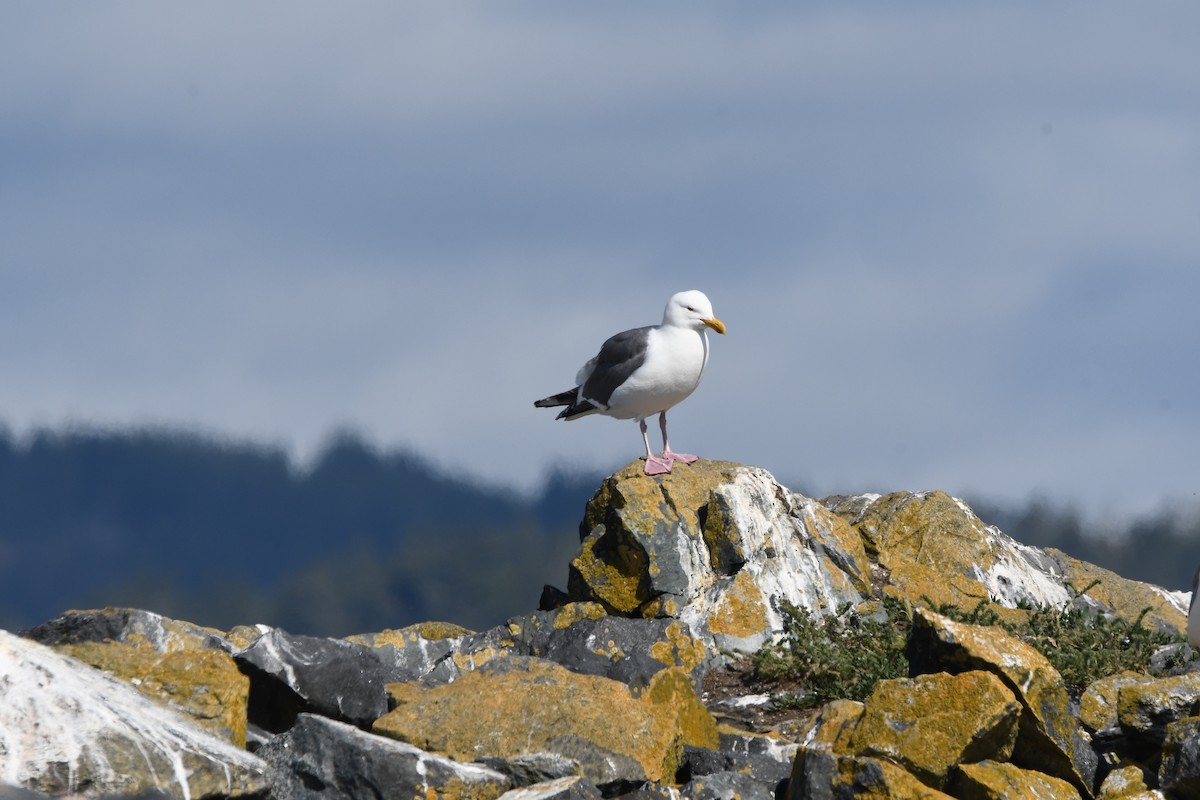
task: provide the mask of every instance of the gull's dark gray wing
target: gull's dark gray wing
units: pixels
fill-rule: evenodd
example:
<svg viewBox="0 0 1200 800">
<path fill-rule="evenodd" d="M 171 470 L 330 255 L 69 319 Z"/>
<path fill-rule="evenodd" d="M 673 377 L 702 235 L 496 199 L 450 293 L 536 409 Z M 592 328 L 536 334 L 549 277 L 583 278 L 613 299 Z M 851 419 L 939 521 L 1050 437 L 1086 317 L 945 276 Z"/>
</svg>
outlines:
<svg viewBox="0 0 1200 800">
<path fill-rule="evenodd" d="M 652 325 L 640 328 L 628 330 L 610 337 L 603 345 L 595 360 L 595 366 L 583 385 L 582 398 L 607 407 L 614 390 L 621 385 L 645 362 L 648 343 L 648 335 Z"/>
</svg>

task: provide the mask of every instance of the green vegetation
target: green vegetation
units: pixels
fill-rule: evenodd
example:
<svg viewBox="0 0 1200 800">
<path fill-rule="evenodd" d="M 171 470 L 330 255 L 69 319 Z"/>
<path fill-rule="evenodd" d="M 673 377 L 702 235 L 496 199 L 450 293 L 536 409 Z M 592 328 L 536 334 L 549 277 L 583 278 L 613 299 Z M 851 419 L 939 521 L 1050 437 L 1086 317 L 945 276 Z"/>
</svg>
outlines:
<svg viewBox="0 0 1200 800">
<path fill-rule="evenodd" d="M 1023 607 L 1031 612 L 1027 620 L 1016 623 L 1002 621 L 994 609 L 982 602 L 967 615 L 955 608 L 943 606 L 935 610 L 954 619 L 978 625 L 998 625 L 1038 650 L 1060 673 L 1068 687 L 1081 690 L 1096 680 L 1124 670 L 1151 672 L 1150 658 L 1162 646 L 1185 642 L 1184 637 L 1162 633 L 1144 626 L 1142 622 L 1150 608 L 1144 609 L 1134 622 L 1089 612 L 1080 602 L 1062 609 Z M 1101 581 L 1096 580 L 1081 590 L 1068 586 L 1077 601 Z"/>
<path fill-rule="evenodd" d="M 828 617 L 816 618 L 804 609 L 785 607 L 785 634 L 779 642 L 764 647 L 751 656 L 754 679 L 774 686 L 774 704 L 780 708 L 814 707 L 832 699 L 865 700 L 878 680 L 908 676 L 905 649 L 912 611 L 903 601 L 885 598 L 878 619 L 858 617 L 847 605 Z M 1041 652 L 1059 672 L 1069 688 L 1080 690 L 1099 678 L 1124 670 L 1151 672 L 1150 657 L 1162 646 L 1184 642 L 1183 637 L 1154 631 L 1141 624 L 1148 609 L 1133 623 L 1092 613 L 1077 605 L 1065 608 L 1025 608 L 1030 612 L 1026 620 L 1016 623 L 1003 620 L 989 603 L 981 603 L 967 612 L 949 605 L 933 609 L 953 619 L 975 625 L 997 625 Z M 1077 599 L 1093 587 L 1095 582 L 1076 594 Z"/>
<path fill-rule="evenodd" d="M 900 601 L 888 598 L 882 602 L 882 620 L 859 616 L 847 606 L 840 608 L 837 613 L 823 618 L 815 618 L 807 611 L 788 604 L 785 608 L 785 634 L 779 642 L 761 649 L 752 656 L 754 678 L 780 686 L 774 700 L 776 707 L 799 708 L 815 706 L 832 699 L 865 699 L 879 679 L 907 676 L 908 662 L 904 652 L 910 618 L 908 609 Z"/>
</svg>

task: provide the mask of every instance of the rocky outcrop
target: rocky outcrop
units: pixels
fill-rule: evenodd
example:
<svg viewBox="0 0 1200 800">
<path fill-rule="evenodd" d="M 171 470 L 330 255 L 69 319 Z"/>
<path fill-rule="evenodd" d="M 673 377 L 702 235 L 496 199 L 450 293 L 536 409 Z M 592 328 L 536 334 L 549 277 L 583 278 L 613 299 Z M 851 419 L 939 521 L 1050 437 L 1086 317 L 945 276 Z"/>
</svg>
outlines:
<svg viewBox="0 0 1200 800">
<path fill-rule="evenodd" d="M 605 480 L 584 511 L 578 554 L 566 568 L 567 588 L 543 590 L 541 608 L 480 632 L 435 622 L 338 639 L 312 638 L 253 624 L 222 632 L 129 609 L 69 612 L 18 637 L 0 633 L 0 787 L 92 797 L 156 792 L 171 797 L 325 798 L 371 796 L 537 800 L 756 798 L 1182 798 L 1200 796 L 1200 672 L 1164 677 L 1128 672 L 1106 677 L 1074 695 L 1044 656 L 1002 628 L 960 623 L 932 609 L 993 610 L 1007 620 L 1028 616 L 1030 606 L 1070 607 L 1180 633 L 1188 596 L 1131 581 L 1064 555 L 1021 545 L 980 519 L 964 503 L 941 492 L 835 497 L 819 501 L 788 491 L 762 469 L 702 460 L 664 476 L 647 477 L 638 461 Z M 766 695 L 708 695 L 703 688 L 738 651 L 750 652 L 783 634 L 792 608 L 862 620 L 877 614 L 884 598 L 897 598 L 911 609 L 907 677 L 880 680 L 862 701 L 837 699 L 807 713 L 774 718 Z"/>
<path fill-rule="evenodd" d="M 304 712 L 288 731 L 274 738 L 258 750 L 258 754 L 269 766 L 273 794 L 291 800 L 318 800 L 331 797 L 391 797 L 398 787 L 404 787 L 420 798 L 432 796 L 449 800 L 491 800 L 502 795 L 511 785 L 510 779 L 502 773 L 481 764 L 464 763 L 426 752 L 416 747 L 364 732 L 354 726 Z"/>
<path fill-rule="evenodd" d="M 1071 700 L 1061 677 L 1043 655 L 999 628 L 974 626 L 956 622 L 928 610 L 917 610 L 908 646 L 909 662 L 914 671 L 944 670 L 950 672 L 982 669 L 998 676 L 1019 701 L 1022 707 L 1019 743 L 1013 755 L 1017 762 L 1070 782 L 1088 793 L 1094 778 L 1097 759 L 1072 708 Z"/>
<path fill-rule="evenodd" d="M 209 734 L 183 716 L 154 701 L 125 682 L 32 641 L 0 631 L 0 776 L 5 784 L 53 794 L 161 793 L 190 798 L 247 797 L 262 793 L 267 786 L 263 761 L 226 741 Z"/>
<path fill-rule="evenodd" d="M 185 715 L 202 728 L 243 748 L 246 744 L 249 681 L 224 648 L 221 633 L 145 611 L 130 609 L 110 609 L 63 615 L 28 631 L 24 635 L 110 674 Z"/>
<path fill-rule="evenodd" d="M 587 506 L 581 528 L 581 547 L 569 570 L 567 599 L 599 602 L 612 615 L 677 618 L 686 622 L 713 650 L 754 649 L 784 629 L 780 609 L 785 603 L 821 615 L 847 604 L 858 605 L 871 594 L 896 596 L 915 605 L 950 605 L 966 609 L 989 603 L 1011 615 L 1020 606 L 1064 606 L 1074 603 L 1133 621 L 1148 607 L 1147 621 L 1163 630 L 1183 631 L 1187 596 L 1128 580 L 1058 553 L 1022 545 L 978 518 L 964 502 L 940 492 L 834 497 L 820 503 L 785 489 L 763 470 L 729 463 L 706 461 L 667 476 L 647 477 L 634 464 L 608 478 Z M 1085 595 L 1076 596 L 1096 578 L 1101 582 Z"/>
<path fill-rule="evenodd" d="M 484 757 L 511 757 L 531 752 L 551 752 L 579 762 L 582 773 L 599 785 L 617 782 L 671 781 L 681 764 L 684 745 L 715 747 L 718 743 L 716 723 L 700 702 L 687 675 L 676 669 L 661 671 L 641 693 L 635 693 L 629 686 L 608 678 L 575 673 L 549 661 L 524 657 L 497 658 L 451 684 L 429 688 L 407 683 L 395 691 L 396 708 L 375 722 L 375 732 L 468 761 Z"/>
<path fill-rule="evenodd" d="M 571 565 L 567 591 L 570 599 L 596 601 L 616 615 L 677 618 L 686 622 L 716 648 L 755 649 L 783 625 L 778 605 L 783 601 L 818 613 L 862 601 L 869 588 L 869 564 L 860 539 L 843 521 L 820 504 L 786 491 L 767 472 L 727 463 L 706 461 L 657 479 L 644 475 L 636 463 L 607 479 L 585 509 L 580 552 Z"/>
</svg>

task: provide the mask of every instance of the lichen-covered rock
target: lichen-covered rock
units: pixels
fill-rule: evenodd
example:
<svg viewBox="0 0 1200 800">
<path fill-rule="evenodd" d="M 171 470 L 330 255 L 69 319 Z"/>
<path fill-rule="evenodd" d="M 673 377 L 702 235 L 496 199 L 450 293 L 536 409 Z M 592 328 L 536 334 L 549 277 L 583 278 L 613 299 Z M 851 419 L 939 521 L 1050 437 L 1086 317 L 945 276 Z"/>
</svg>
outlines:
<svg viewBox="0 0 1200 800">
<path fill-rule="evenodd" d="M 174 710 L 187 715 L 201 727 L 243 748 L 246 740 L 249 682 L 223 647 L 225 642 L 218 632 L 142 610 L 122 608 L 110 608 L 99 610 L 71 611 L 27 631 L 24 635 L 115 676 Z"/>
<path fill-rule="evenodd" d="M 859 722 L 865 711 L 865 706 L 862 702 L 850 700 L 833 700 L 823 705 L 813 725 L 802 738 L 802 743 L 807 747 L 827 750 L 838 755 L 851 753 L 850 741 Z"/>
<path fill-rule="evenodd" d="M 962 501 L 941 491 L 827 498 L 826 502 L 862 535 L 869 554 L 887 574 L 886 592 L 918 605 L 926 597 L 936 605 L 948 604 L 971 609 L 981 602 L 994 602 L 1001 612 L 1024 603 L 1037 607 L 1064 607 L 1075 602 L 1096 611 L 1113 614 L 1133 624 L 1146 607 L 1152 608 L 1145 621 L 1166 632 L 1182 633 L 1185 627 L 1188 595 L 1128 579 L 1052 550 L 1044 550 L 1019 543 L 996 528 L 985 523 Z M 1101 581 L 1080 598 L 1073 596 L 1096 579 Z"/>
<path fill-rule="evenodd" d="M 444 623 L 431 623 L 427 622 L 392 630 L 348 636 L 346 642 L 371 648 L 385 666 L 385 682 L 408 681 L 429 677 L 450 660 L 451 655 L 459 651 L 465 641 L 476 633 L 463 627 Z M 447 680 L 457 677 L 457 670 L 448 670 Z"/>
<path fill-rule="evenodd" d="M 1140 673 L 1126 671 L 1097 680 L 1089 685 L 1083 693 L 1080 702 L 1080 720 L 1084 727 L 1094 735 L 1103 738 L 1111 737 L 1120 733 L 1118 714 L 1118 705 L 1119 695 L 1122 689 L 1134 685 L 1153 681 L 1153 677 Z"/>
<path fill-rule="evenodd" d="M 369 724 L 387 711 L 386 676 L 383 664 L 371 648 L 343 640 L 296 635 L 277 629 L 268 629 L 245 647 L 234 651 L 233 656 L 250 676 L 251 688 L 249 713 L 251 722 L 271 732 L 281 732 L 289 728 L 299 713 L 311 711 L 362 727 Z"/>
<path fill-rule="evenodd" d="M 1143 770 L 1138 765 L 1131 764 L 1113 769 L 1104 779 L 1096 795 L 1095 800 L 1165 800 L 1165 796 L 1160 790 L 1148 788 Z"/>
<path fill-rule="evenodd" d="M 570 569 L 568 592 L 572 599 L 601 602 L 613 614 L 648 617 L 678 617 L 717 648 L 754 649 L 783 628 L 779 607 L 783 601 L 819 614 L 860 600 L 869 586 L 869 563 L 858 536 L 818 503 L 788 492 L 765 471 L 725 462 L 703 461 L 665 476 L 646 477 L 637 461 L 607 479 L 588 505 L 581 526 L 582 546 Z"/>
<path fill-rule="evenodd" d="M 1157 745 L 1164 741 L 1168 724 L 1200 712 L 1200 673 L 1189 673 L 1179 676 L 1145 681 L 1122 687 L 1119 692 L 1117 704 L 1118 718 L 1121 727 L 1127 734 Z"/>
<path fill-rule="evenodd" d="M 320 800 L 327 798 L 390 797 L 436 798 L 440 800 L 491 800 L 502 795 L 512 784 L 506 775 L 479 764 L 461 763 L 423 751 L 411 745 L 367 733 L 353 726 L 311 714 L 300 714 L 292 728 L 268 742 L 257 753 L 269 766 L 272 795 L 290 800 Z"/>
<path fill-rule="evenodd" d="M 929 786 L 902 768 L 886 760 L 867 757 L 843 756 L 837 758 L 837 766 L 833 777 L 831 797 L 840 800 L 852 798 L 866 800 L 950 800 L 951 796 Z"/>
<path fill-rule="evenodd" d="M 1164 800 L 1164 796 L 1160 790 L 1148 788 L 1142 769 L 1136 765 L 1131 764 L 1113 769 L 1104 779 L 1096 795 L 1096 800 Z"/>
<path fill-rule="evenodd" d="M 960 623 L 925 609 L 916 609 L 907 649 L 911 672 L 917 672 L 985 670 L 1000 678 L 1023 706 L 1013 758 L 1014 763 L 1069 781 L 1083 793 L 1090 793 L 1098 760 L 1073 711 L 1069 695 L 1058 672 L 1040 653 L 1001 629 Z"/>
<path fill-rule="evenodd" d="M 843 514 L 864 539 L 868 551 L 888 574 L 888 592 L 917 604 L 924 595 L 936 605 L 946 603 L 969 609 L 981 601 L 995 600 L 1011 608 L 1021 601 L 1036 605 L 1062 606 L 1071 600 L 1060 579 L 1054 575 L 1054 563 L 1042 551 L 1019 544 L 994 527 L 984 524 L 965 503 L 941 491 L 915 493 L 897 492 L 863 502 L 863 498 L 838 498 L 832 509 Z"/>
<path fill-rule="evenodd" d="M 6 783 L 52 794 L 121 795 L 162 792 L 174 797 L 207 798 L 257 796 L 267 789 L 263 761 L 206 732 L 187 719 L 109 675 L 37 643 L 0 631 L 0 772 Z"/>
<path fill-rule="evenodd" d="M 22 636 L 52 647 L 82 643 L 115 642 L 142 647 L 161 653 L 222 647 L 224 639 L 219 631 L 184 621 L 171 619 L 156 613 L 139 609 L 110 607 L 103 609 L 68 611 L 53 619 L 22 632 Z"/>
<path fill-rule="evenodd" d="M 1200 717 L 1193 716 L 1167 724 L 1159 773 L 1159 784 L 1170 796 L 1200 798 Z"/>
<path fill-rule="evenodd" d="M 575 672 L 613 678 L 636 688 L 646 686 L 655 674 L 669 667 L 682 668 L 697 680 L 716 654 L 694 635 L 687 623 L 672 618 L 654 619 L 629 618 L 579 612 L 603 611 L 599 604 L 573 603 L 552 612 L 538 612 L 509 620 L 507 624 L 511 636 L 522 643 L 531 655 L 556 662 Z"/>
<path fill-rule="evenodd" d="M 95 642 L 63 645 L 54 649 L 113 675 L 174 710 L 189 717 L 200 727 L 241 747 L 246 746 L 249 689 L 250 681 L 237 667 L 231 656 L 222 650 L 179 650 L 162 654 L 142 646 L 108 642 Z"/>
<path fill-rule="evenodd" d="M 1080 794 L 1071 783 L 1035 771 L 1022 769 L 1012 764 L 989 761 L 966 763 L 957 768 L 952 783 L 952 791 L 957 800 L 1024 800 L 1031 797 L 1040 800 L 1080 800 Z"/>
<path fill-rule="evenodd" d="M 495 659 L 448 685 L 431 687 L 413 686 L 402 703 L 375 723 L 375 731 L 457 759 L 472 760 L 487 755 L 512 756 L 535 752 L 554 752 L 579 762 L 585 775 L 595 783 L 673 779 L 685 744 L 715 748 L 719 742 L 715 722 L 701 704 L 686 673 L 675 667 L 658 673 L 641 693 L 635 693 L 625 684 L 607 678 L 573 673 L 554 663 L 539 659 L 512 657 Z"/>
<path fill-rule="evenodd" d="M 884 758 L 898 764 L 930 786 L 941 789 L 955 766 L 961 763 L 993 759 L 1004 761 L 1012 754 L 1021 706 L 999 678 L 989 672 L 971 671 L 952 675 L 945 673 L 923 675 L 909 679 L 881 680 L 865 702 L 865 708 L 850 737 L 849 748 L 853 755 Z"/>
<path fill-rule="evenodd" d="M 1100 611 L 1114 615 L 1131 623 L 1139 619 L 1147 608 L 1143 623 L 1159 631 L 1181 635 L 1186 631 L 1189 593 L 1168 591 L 1158 586 L 1124 578 L 1113 572 L 1075 558 L 1055 549 L 1047 549 L 1046 553 L 1055 561 L 1063 581 L 1079 590 L 1092 585 L 1085 596 L 1080 599 Z"/>
</svg>

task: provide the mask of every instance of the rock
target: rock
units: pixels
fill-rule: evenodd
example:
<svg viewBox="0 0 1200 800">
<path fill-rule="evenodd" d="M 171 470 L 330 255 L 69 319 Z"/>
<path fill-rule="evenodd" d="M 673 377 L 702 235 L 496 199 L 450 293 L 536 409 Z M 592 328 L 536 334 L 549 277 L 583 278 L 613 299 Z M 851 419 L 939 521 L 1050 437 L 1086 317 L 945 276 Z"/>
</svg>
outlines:
<svg viewBox="0 0 1200 800">
<path fill-rule="evenodd" d="M 952 784 L 953 795 L 960 800 L 1018 800 L 1022 798 L 1037 798 L 1041 800 L 1080 800 L 1080 794 L 1071 783 L 1034 771 L 1025 770 L 1011 764 L 988 760 L 977 763 L 963 763 L 957 769 Z"/>
<path fill-rule="evenodd" d="M 1105 777 L 1096 796 L 1096 800 L 1164 800 L 1164 796 L 1159 790 L 1152 790 L 1147 787 L 1142 769 L 1133 764 L 1114 769 Z"/>
<path fill-rule="evenodd" d="M 832 785 L 832 798 L 849 798 L 872 800 L 950 800 L 950 796 L 925 784 L 902 768 L 886 760 L 864 757 L 844 756 L 838 758 Z"/>
<path fill-rule="evenodd" d="M 218 650 L 178 651 L 163 654 L 119 643 L 84 643 L 59 646 L 57 650 L 111 674 L 172 709 L 191 718 L 198 726 L 241 747 L 246 746 L 248 703 L 250 681 L 238 668 L 228 653 Z"/>
<path fill-rule="evenodd" d="M 868 552 L 888 574 L 888 592 L 917 604 L 926 596 L 936 605 L 946 603 L 966 608 L 992 599 L 1012 609 L 1022 600 L 1035 606 L 1063 606 L 1072 599 L 1054 572 L 1056 566 L 1051 558 L 1041 551 L 1017 543 L 996 528 L 983 523 L 965 503 L 940 491 L 915 493 L 899 492 L 880 497 L 836 498 L 831 509 L 840 514 L 862 535 Z"/>
<path fill-rule="evenodd" d="M 477 761 L 509 777 L 514 786 L 529 786 L 568 777 L 579 776 L 581 771 L 579 763 L 556 753 L 529 753 L 510 757 L 490 756 L 482 756 Z"/>
<path fill-rule="evenodd" d="M 581 526 L 582 546 L 571 567 L 567 590 L 572 600 L 598 601 L 614 615 L 680 618 L 715 648 L 754 650 L 783 627 L 778 605 L 784 601 L 817 613 L 860 601 L 868 586 L 869 565 L 857 536 L 818 503 L 788 492 L 766 471 L 723 462 L 701 461 L 685 470 L 659 477 L 646 477 L 637 461 L 607 479 L 588 505 Z"/>
<path fill-rule="evenodd" d="M 258 750 L 258 755 L 269 765 L 272 796 L 294 800 L 318 800 L 322 798 L 391 797 L 435 797 L 447 800 L 488 800 L 501 796 L 511 785 L 508 776 L 482 765 L 458 762 L 425 752 L 413 746 L 362 731 L 354 726 L 303 712 L 288 731 L 277 736 Z"/>
<path fill-rule="evenodd" d="M 1190 592 L 1169 592 L 1161 587 L 1124 578 L 1117 574 L 1094 565 L 1074 558 L 1058 550 L 1049 549 L 1045 551 L 1055 562 L 1064 582 L 1080 590 L 1098 580 L 1082 600 L 1098 610 L 1118 617 L 1132 623 L 1141 617 L 1144 610 L 1149 609 L 1143 620 L 1145 624 L 1165 633 L 1183 634 L 1186 629 Z"/>
<path fill-rule="evenodd" d="M 714 655 L 693 633 L 687 624 L 675 619 L 643 619 L 615 617 L 604 614 L 601 605 L 573 603 L 553 612 L 539 612 L 509 620 L 508 626 L 513 637 L 523 643 L 532 655 L 558 663 L 574 672 L 608 677 L 636 688 L 647 686 L 654 675 L 669 667 L 679 667 L 688 672 L 696 683 Z M 601 614 L 576 617 L 574 612 L 581 606 L 589 606 L 588 611 Z"/>
<path fill-rule="evenodd" d="M 70 611 L 22 634 L 112 675 L 172 709 L 191 717 L 200 727 L 242 748 L 246 743 L 249 680 L 238 669 L 232 657 L 223 648 L 224 638 L 216 631 L 137 609 L 111 608 L 100 610 Z"/>
<path fill-rule="evenodd" d="M 1150 676 L 1129 671 L 1124 672 L 1097 680 L 1088 686 L 1082 694 L 1080 704 L 1080 720 L 1084 727 L 1095 736 L 1101 738 L 1110 738 L 1121 734 L 1118 716 L 1118 703 L 1120 691 L 1126 687 L 1153 681 Z"/>
<path fill-rule="evenodd" d="M 1159 773 L 1159 784 L 1170 796 L 1189 797 L 1200 797 L 1200 717 L 1193 716 L 1167 724 Z"/>
<path fill-rule="evenodd" d="M 219 649 L 224 646 L 224 639 L 219 631 L 182 621 L 170 619 L 149 611 L 127 608 L 106 608 L 97 610 L 68 611 L 58 617 L 22 632 L 22 636 L 52 647 L 86 643 L 115 642 L 147 648 L 162 653 L 201 649 Z"/>
<path fill-rule="evenodd" d="M 681 800 L 682 796 L 678 788 L 651 782 L 646 782 L 634 788 L 615 795 L 618 800 Z"/>
<path fill-rule="evenodd" d="M 1014 763 L 1069 781 L 1083 794 L 1090 794 L 1098 761 L 1073 712 L 1070 698 L 1058 672 L 1040 653 L 999 628 L 968 625 L 924 609 L 917 609 L 914 614 L 907 652 L 912 673 L 981 670 L 993 673 L 1003 681 L 1023 707 L 1013 759 Z"/>
<path fill-rule="evenodd" d="M 742 800 L 775 800 L 775 788 L 747 773 L 725 771 L 712 773 L 697 777 L 681 787 L 681 795 L 690 800 L 728 800 L 733 797 Z"/>
<path fill-rule="evenodd" d="M 853 798 L 875 798 L 882 800 L 951 800 L 950 796 L 925 784 L 898 765 L 883 759 L 845 755 L 835 755 L 825 748 L 800 747 L 786 791 L 786 800 L 849 800 Z"/>
<path fill-rule="evenodd" d="M 52 794 L 131 794 L 158 792 L 190 798 L 247 797 L 266 791 L 265 765 L 259 759 L 210 734 L 126 684 L 102 672 L 37 643 L 0 631 L 0 771 L 7 783 Z"/>
<path fill-rule="evenodd" d="M 719 752 L 723 755 L 729 770 L 751 774 L 768 785 L 775 786 L 789 776 L 799 745 L 773 736 L 745 732 L 722 726 L 719 730 Z"/>
<path fill-rule="evenodd" d="M 677 776 L 677 781 L 689 785 L 683 790 L 684 797 L 774 797 L 781 782 L 789 778 L 797 746 L 768 737 L 725 729 L 720 732 L 720 749 L 702 748 L 688 746 L 684 747 L 684 762 Z"/>
<path fill-rule="evenodd" d="M 971 671 L 952 675 L 943 673 L 880 681 L 865 703 L 865 708 L 848 743 L 850 754 L 887 759 L 903 767 L 929 786 L 941 789 L 955 766 L 961 763 L 988 760 L 1006 761 L 1013 752 L 1021 706 L 999 678 L 989 672 Z"/>
<path fill-rule="evenodd" d="M 1186 625 L 1187 594 L 1133 581 L 1052 550 L 1043 550 L 1018 543 L 995 527 L 985 524 L 963 501 L 936 491 L 828 498 L 827 503 L 862 535 L 869 555 L 887 575 L 886 592 L 917 605 L 927 598 L 936 606 L 948 604 L 969 610 L 981 602 L 994 602 L 1001 609 L 1014 609 L 1020 604 L 1060 608 L 1077 602 L 1095 611 L 1113 614 L 1133 624 L 1146 606 L 1152 609 L 1146 620 L 1163 631 L 1182 634 Z M 1077 601 L 1074 596 L 1097 578 L 1101 581 Z"/>
<path fill-rule="evenodd" d="M 249 715 L 251 722 L 271 732 L 282 732 L 291 725 L 299 713 L 312 711 L 362 727 L 367 726 L 387 711 L 384 667 L 378 656 L 368 647 L 342 640 L 295 635 L 271 628 L 243 648 L 234 652 L 234 657 L 251 678 Z"/>
<path fill-rule="evenodd" d="M 593 785 L 581 777 L 564 777 L 549 781 L 511 790 L 501 796 L 501 800 L 600 800 L 602 796 L 599 790 Z"/>
<path fill-rule="evenodd" d="M 1125 734 L 1157 746 L 1164 741 L 1168 724 L 1200 712 L 1200 673 L 1190 673 L 1181 676 L 1144 681 L 1122 687 L 1119 692 L 1117 704 L 1118 720 Z"/>
<path fill-rule="evenodd" d="M 672 665 L 686 669 L 697 680 L 712 656 L 704 643 L 695 638 L 686 623 L 672 619 L 634 619 L 609 616 L 601 604 L 593 602 L 573 602 L 549 611 L 539 611 L 509 619 L 505 624 L 478 634 L 448 629 L 441 638 L 426 637 L 422 626 L 349 637 L 348 641 L 371 647 L 384 663 L 388 683 L 419 680 L 432 684 L 447 683 L 498 656 L 534 656 L 551 660 L 579 673 L 606 676 L 640 688 L 648 684 L 652 675 Z"/>
<path fill-rule="evenodd" d="M 384 665 L 384 683 L 417 680 L 431 676 L 458 651 L 469 638 L 475 636 L 474 632 L 462 627 L 445 623 L 422 623 L 395 630 L 386 630 L 378 633 L 360 634 L 346 637 L 346 641 L 372 649 Z M 450 680 L 457 676 L 458 669 L 449 669 L 441 679 Z"/>
<path fill-rule="evenodd" d="M 676 667 L 659 672 L 639 695 L 620 682 L 605 678 L 573 673 L 552 662 L 531 658 L 497 658 L 448 685 L 431 687 L 413 686 L 405 693 L 404 702 L 375 723 L 376 732 L 460 759 L 474 759 L 484 756 L 510 757 L 537 752 L 553 752 L 579 762 L 585 776 L 595 783 L 673 779 L 685 744 L 714 747 L 719 743 L 715 722 L 699 701 L 687 675 Z"/>
<path fill-rule="evenodd" d="M 838 774 L 838 758 L 826 747 L 812 747 L 802 744 L 797 752 L 787 787 L 786 800 L 833 800 L 833 787 Z"/>
<path fill-rule="evenodd" d="M 804 744 L 812 748 L 822 749 L 841 754 L 850 753 L 850 741 L 857 726 L 865 711 L 865 705 L 861 702 L 850 700 L 833 700 L 823 705 L 812 727 L 803 738 Z"/>
</svg>

